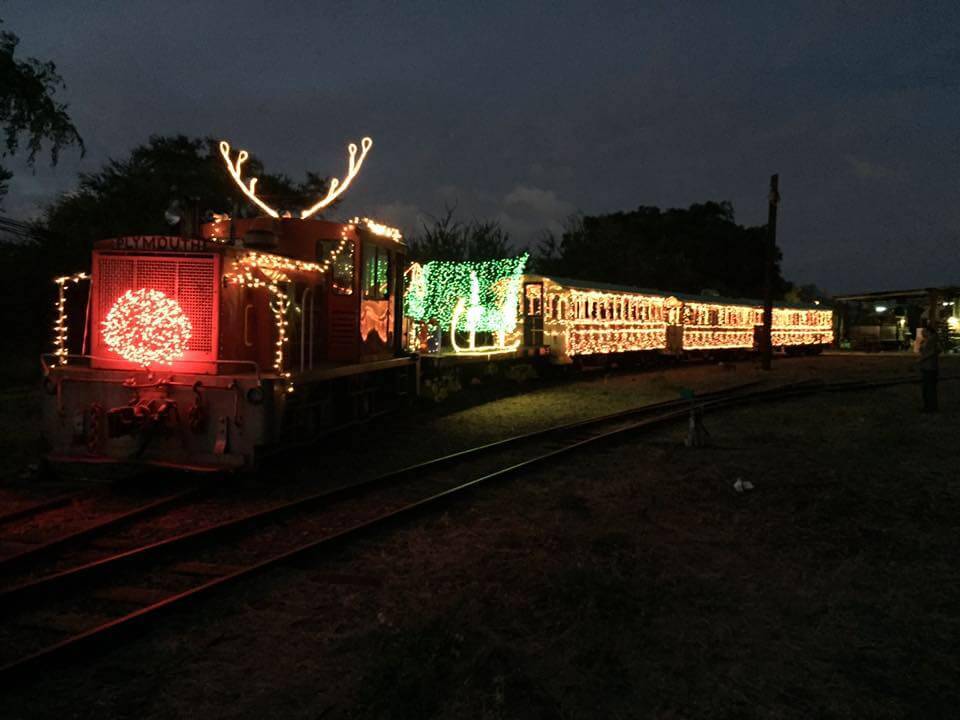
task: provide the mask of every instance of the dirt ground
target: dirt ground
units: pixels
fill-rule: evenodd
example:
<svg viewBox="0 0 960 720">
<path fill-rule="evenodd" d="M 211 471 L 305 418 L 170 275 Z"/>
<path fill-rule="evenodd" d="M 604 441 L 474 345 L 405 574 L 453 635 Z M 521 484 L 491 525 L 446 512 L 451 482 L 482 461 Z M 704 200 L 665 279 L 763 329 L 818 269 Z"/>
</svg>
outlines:
<svg viewBox="0 0 960 720">
<path fill-rule="evenodd" d="M 960 492 L 956 440 L 960 424 L 960 382 L 943 382 L 939 415 L 920 414 L 918 386 L 820 396 L 709 414 L 710 448 L 686 449 L 680 424 L 566 458 L 563 464 L 482 489 L 447 511 L 329 557 L 321 556 L 258 577 L 175 616 L 121 648 L 81 666 L 65 667 L 6 693 L 2 715 L 11 718 L 449 718 L 952 717 L 960 699 L 960 570 L 955 555 Z M 703 365 L 653 373 L 599 376 L 576 384 L 548 387 L 480 406 L 426 410 L 405 422 L 373 425 L 322 462 L 301 462 L 297 474 L 347 472 L 349 451 L 366 448 L 364 473 L 547 424 L 673 397 L 683 386 L 702 390 L 750 381 L 760 372 L 742 363 L 733 370 Z M 779 362 L 770 381 L 907 374 L 909 358 L 824 357 Z M 960 375 L 960 363 L 948 357 L 942 373 Z M 741 493 L 733 488 L 738 478 L 755 486 Z"/>
</svg>

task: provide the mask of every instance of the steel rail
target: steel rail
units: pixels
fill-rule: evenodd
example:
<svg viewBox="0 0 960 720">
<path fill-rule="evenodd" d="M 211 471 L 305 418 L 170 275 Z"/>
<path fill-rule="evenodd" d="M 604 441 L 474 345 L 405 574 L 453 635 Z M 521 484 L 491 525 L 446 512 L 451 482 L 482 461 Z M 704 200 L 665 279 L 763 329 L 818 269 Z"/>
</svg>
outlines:
<svg viewBox="0 0 960 720">
<path fill-rule="evenodd" d="M 88 539 L 106 531 L 119 527 L 126 523 L 189 500 L 199 495 L 204 487 L 193 487 L 155 500 L 115 515 L 109 515 L 105 518 L 80 529 L 40 543 L 15 554 L 0 558 L 0 573 L 5 572 L 39 556 L 57 550 L 73 543 Z"/>
<path fill-rule="evenodd" d="M 651 427 L 688 416 L 690 409 L 685 401 L 685 407 L 668 409 L 657 415 L 604 431 L 510 465 L 404 505 L 325 536 L 309 540 L 297 546 L 219 576 L 71 637 L 6 664 L 0 667 L 0 683 L 8 683 L 45 663 L 67 659 L 132 630 L 214 590 L 290 560 L 323 549 L 332 549 L 349 540 L 378 532 L 436 506 L 462 496 L 486 482 L 507 477 L 587 446 L 643 428 Z M 718 409 L 767 400 L 788 399 L 828 391 L 871 389 L 918 382 L 915 378 L 875 381 L 854 381 L 834 384 L 810 383 L 715 398 L 702 403 L 700 407 Z"/>
<path fill-rule="evenodd" d="M 76 499 L 89 495 L 88 491 L 81 490 L 63 494 L 11 511 L 0 516 L 0 525 L 6 524 L 17 520 L 21 520 L 32 515 L 38 515 L 47 511 L 61 507 L 71 502 Z"/>
<path fill-rule="evenodd" d="M 689 399 L 658 402 L 579 421 L 555 426 L 515 436 L 405 467 L 361 482 L 304 497 L 130 549 L 0 590 L 0 610 L 9 609 L 71 585 L 91 580 L 100 575 L 148 560 L 165 552 L 186 547 L 197 542 L 219 539 L 263 523 L 276 521 L 292 513 L 308 511 L 318 506 L 351 498 L 358 494 L 400 479 L 406 475 L 432 470 L 453 462 L 471 458 L 482 453 L 505 448 L 523 441 L 545 438 L 559 433 L 593 426 L 655 411 L 679 409 L 685 414 L 692 404 Z M 826 386 L 822 381 L 804 381 L 755 391 L 749 394 L 749 399 L 756 400 L 771 394 L 782 397 L 795 392 L 807 392 L 811 389 L 856 389 L 864 385 L 864 381 L 855 380 Z M 751 382 L 696 396 L 702 401 L 723 397 L 759 383 Z M 911 380 L 888 380 L 883 383 L 911 382 Z M 709 406 L 701 401 L 701 408 Z"/>
<path fill-rule="evenodd" d="M 319 505 L 351 498 L 362 492 L 399 480 L 409 475 L 437 469 L 445 465 L 466 460 L 520 443 L 654 412 L 680 408 L 686 413 L 692 400 L 680 399 L 648 404 L 604 415 L 554 426 L 514 436 L 404 467 L 357 483 L 310 495 L 137 547 L 132 548 L 0 590 L 0 610 L 11 608 L 53 591 L 135 563 L 144 561 L 163 552 L 184 547 L 197 541 L 217 539 L 261 523 L 275 521 L 291 513 L 307 511 Z M 750 382 L 696 396 L 693 401 L 727 396 L 759 383 Z M 56 541 L 59 547 L 81 537 L 65 537 Z M 31 554 L 48 548 L 36 548 Z"/>
</svg>

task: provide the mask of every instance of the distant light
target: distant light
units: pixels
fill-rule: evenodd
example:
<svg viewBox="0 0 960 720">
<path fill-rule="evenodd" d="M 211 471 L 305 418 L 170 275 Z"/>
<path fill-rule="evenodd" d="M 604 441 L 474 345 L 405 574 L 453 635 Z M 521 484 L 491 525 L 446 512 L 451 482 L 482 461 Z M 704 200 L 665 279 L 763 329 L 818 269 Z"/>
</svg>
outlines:
<svg viewBox="0 0 960 720">
<path fill-rule="evenodd" d="M 952 303 L 948 301 L 943 301 L 942 304 L 942 306 L 948 306 L 952 305 Z"/>
<path fill-rule="evenodd" d="M 947 319 L 948 326 L 952 329 L 957 329 L 960 324 L 960 320 L 956 317 L 951 317 Z"/>
<path fill-rule="evenodd" d="M 876 307 L 875 305 L 875 310 L 877 313 L 881 313 L 885 312 L 888 308 L 884 305 L 877 305 Z"/>
<path fill-rule="evenodd" d="M 821 303 L 821 301 L 819 300 L 815 300 L 813 301 L 815 305 L 820 305 Z"/>
</svg>

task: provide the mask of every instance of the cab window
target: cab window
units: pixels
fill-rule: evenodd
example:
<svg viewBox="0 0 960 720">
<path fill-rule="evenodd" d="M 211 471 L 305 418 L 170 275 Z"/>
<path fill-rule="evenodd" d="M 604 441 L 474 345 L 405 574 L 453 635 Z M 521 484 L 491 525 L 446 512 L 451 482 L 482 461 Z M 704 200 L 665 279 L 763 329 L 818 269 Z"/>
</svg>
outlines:
<svg viewBox="0 0 960 720">
<path fill-rule="evenodd" d="M 354 242 L 348 242 L 344 248 L 338 253 L 331 266 L 332 282 L 332 289 L 334 293 L 344 295 L 352 294 L 353 288 L 354 266 Z M 317 261 L 322 263 L 327 260 L 339 244 L 339 241 L 330 241 L 324 240 L 317 243 Z"/>
<path fill-rule="evenodd" d="M 390 289 L 389 252 L 385 249 L 372 244 L 365 244 L 363 254 L 363 276 L 362 280 L 363 292 L 363 297 L 367 299 L 382 300 L 388 297 Z"/>
</svg>

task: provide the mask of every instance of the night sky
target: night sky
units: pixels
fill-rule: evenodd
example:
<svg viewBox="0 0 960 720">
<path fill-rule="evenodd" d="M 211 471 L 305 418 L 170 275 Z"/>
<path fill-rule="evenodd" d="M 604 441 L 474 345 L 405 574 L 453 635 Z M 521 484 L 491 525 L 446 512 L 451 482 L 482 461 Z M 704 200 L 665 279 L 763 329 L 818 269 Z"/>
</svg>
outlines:
<svg viewBox="0 0 960 720">
<path fill-rule="evenodd" d="M 678 207 L 711 199 L 733 201 L 739 223 L 764 223 L 769 174 L 780 172 L 782 200 L 778 229 L 786 277 L 837 292 L 960 282 L 960 2 L 822 3 L 745 3 L 484 3 L 156 2 L 30 2 L 0 2 L 3 28 L 21 36 L 18 56 L 54 60 L 67 85 L 63 98 L 88 147 L 85 159 L 69 150 L 54 170 L 42 159 L 33 175 L 15 160 L 6 164 L 17 173 L 4 204 L 8 215 L 28 218 L 45 201 L 74 185 L 77 171 L 96 171 L 107 157 L 119 158 L 153 134 L 215 135 L 258 154 L 269 170 L 300 177 L 307 168 L 338 177 L 344 172 L 347 142 L 368 134 L 376 141 L 361 173 L 336 215 L 366 214 L 413 232 L 421 220 L 456 202 L 460 218 L 499 219 L 520 245 L 577 211 L 594 214 L 645 206 Z"/>
</svg>

